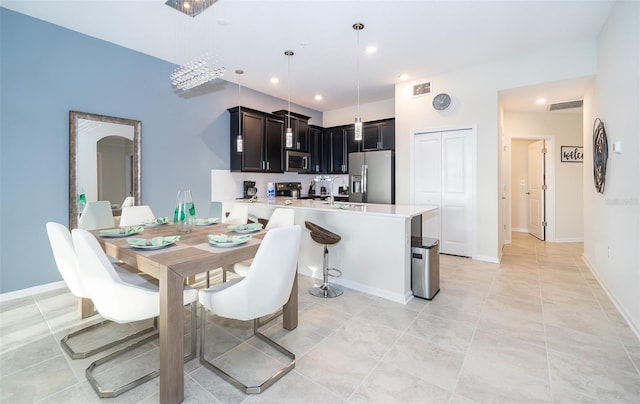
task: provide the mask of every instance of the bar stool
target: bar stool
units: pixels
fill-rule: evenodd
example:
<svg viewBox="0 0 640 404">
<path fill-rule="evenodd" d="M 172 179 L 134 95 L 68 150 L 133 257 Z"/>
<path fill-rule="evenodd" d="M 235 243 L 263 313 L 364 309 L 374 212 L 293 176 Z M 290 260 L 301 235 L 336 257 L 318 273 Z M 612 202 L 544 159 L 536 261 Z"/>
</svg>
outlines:
<svg viewBox="0 0 640 404">
<path fill-rule="evenodd" d="M 315 286 L 309 289 L 309 293 L 317 297 L 326 298 L 331 298 L 340 296 L 343 292 L 342 288 L 329 284 L 328 279 L 329 276 L 336 277 L 342 276 L 342 272 L 336 268 L 328 268 L 328 245 L 332 245 L 338 243 L 342 237 L 309 221 L 305 221 L 305 226 L 310 232 L 311 238 L 316 242 L 323 245 L 324 249 L 323 262 L 323 282 L 320 286 Z"/>
</svg>

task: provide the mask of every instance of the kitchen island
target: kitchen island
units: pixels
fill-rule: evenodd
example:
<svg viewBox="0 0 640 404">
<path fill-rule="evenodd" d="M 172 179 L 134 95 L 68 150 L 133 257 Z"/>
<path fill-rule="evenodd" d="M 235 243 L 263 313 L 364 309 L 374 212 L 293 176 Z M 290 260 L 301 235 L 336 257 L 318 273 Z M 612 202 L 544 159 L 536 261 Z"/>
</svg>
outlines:
<svg viewBox="0 0 640 404">
<path fill-rule="evenodd" d="M 338 202 L 331 204 L 324 200 L 298 199 L 278 197 L 270 203 L 267 199 L 259 199 L 253 202 L 233 200 L 223 203 L 223 210 L 228 211 L 232 205 L 240 203 L 249 205 L 249 213 L 259 218 L 268 218 L 275 208 L 281 207 L 296 210 L 295 223 L 304 227 L 304 221 L 310 221 L 341 236 L 341 241 L 334 245 L 329 246 L 329 266 L 342 270 L 342 278 L 330 278 L 330 282 L 404 304 L 412 298 L 411 285 L 411 219 L 422 214 L 422 223 L 438 215 L 437 207 L 422 205 L 396 205 Z M 322 246 L 316 243 L 310 238 L 308 230 L 304 230 L 300 251 L 298 272 L 322 280 L 323 251 Z"/>
</svg>

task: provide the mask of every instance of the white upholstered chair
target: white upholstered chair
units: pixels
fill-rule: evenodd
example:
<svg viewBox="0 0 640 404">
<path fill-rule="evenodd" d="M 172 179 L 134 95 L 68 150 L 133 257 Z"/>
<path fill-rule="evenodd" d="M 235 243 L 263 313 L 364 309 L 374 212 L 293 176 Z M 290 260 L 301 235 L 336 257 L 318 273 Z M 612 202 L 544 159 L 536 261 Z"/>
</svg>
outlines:
<svg viewBox="0 0 640 404">
<path fill-rule="evenodd" d="M 130 207 L 135 205 L 135 200 L 133 196 L 127 196 L 123 201 L 120 206 L 121 209 L 126 207 Z"/>
<path fill-rule="evenodd" d="M 71 234 L 65 226 L 59 223 L 49 222 L 46 225 L 49 240 L 58 270 L 64 281 L 73 295 L 79 298 L 89 298 L 91 297 L 87 289 L 82 280 L 82 275 L 79 269 Z M 112 322 L 105 320 L 65 335 L 60 342 L 62 349 L 73 359 L 82 359 L 104 351 L 127 341 L 144 335 L 156 329 L 154 327 L 141 330 L 129 335 L 101 346 L 95 347 L 83 352 L 76 352 L 69 344 L 72 338 L 93 330 Z M 144 282 L 144 279 L 118 266 L 113 266 L 119 276 L 124 282 L 135 283 Z"/>
<path fill-rule="evenodd" d="M 77 256 L 83 282 L 100 315 L 106 319 L 119 323 L 126 323 L 148 319 L 155 318 L 159 315 L 160 307 L 160 300 L 159 291 L 157 286 L 141 278 L 141 282 L 134 284 L 124 281 L 117 274 L 95 237 L 90 233 L 81 229 L 74 229 L 71 234 Z M 91 363 L 85 372 L 86 378 L 99 396 L 103 398 L 117 396 L 160 375 L 158 369 L 122 386 L 112 389 L 105 389 L 94 377 L 94 369 L 130 351 L 148 343 L 158 337 L 156 333 Z M 185 361 L 195 357 L 196 345 L 196 311 L 195 306 L 198 291 L 187 286 L 184 290 L 183 301 L 184 305 L 191 304 L 192 317 L 191 322 L 191 352 L 186 356 Z"/>
<path fill-rule="evenodd" d="M 110 228 L 114 227 L 114 220 L 111 205 L 109 201 L 95 201 L 93 202 L 88 202 L 85 207 L 78 221 L 78 228 L 90 230 Z"/>
<path fill-rule="evenodd" d="M 281 309 L 288 300 L 292 289 L 296 273 L 301 236 L 301 226 L 291 226 L 269 230 L 261 243 L 246 277 L 234 279 L 199 292 L 199 301 L 203 307 L 201 317 L 201 341 L 199 354 L 200 363 L 239 389 L 247 394 L 259 394 L 295 367 L 295 355 L 258 331 L 258 319 L 276 312 Z M 205 359 L 206 323 L 206 315 L 205 308 L 217 316 L 244 321 L 253 320 L 254 335 L 289 358 L 289 362 L 272 376 L 258 386 L 247 386 L 239 380 Z"/>
<path fill-rule="evenodd" d="M 282 208 L 276 208 L 269 219 L 264 230 L 268 230 L 281 227 L 288 227 L 294 225 L 295 215 L 294 209 Z M 233 272 L 240 276 L 246 276 L 250 268 L 252 260 L 247 260 L 235 264 L 232 266 L 223 267 L 223 282 L 226 282 L 226 278 L 227 272 Z"/>
<path fill-rule="evenodd" d="M 119 226 L 121 227 L 128 226 L 132 226 L 144 224 L 144 220 L 151 220 L 155 218 L 154 214 L 150 206 L 146 205 L 140 205 L 138 206 L 133 206 L 123 207 L 122 209 Z"/>
</svg>

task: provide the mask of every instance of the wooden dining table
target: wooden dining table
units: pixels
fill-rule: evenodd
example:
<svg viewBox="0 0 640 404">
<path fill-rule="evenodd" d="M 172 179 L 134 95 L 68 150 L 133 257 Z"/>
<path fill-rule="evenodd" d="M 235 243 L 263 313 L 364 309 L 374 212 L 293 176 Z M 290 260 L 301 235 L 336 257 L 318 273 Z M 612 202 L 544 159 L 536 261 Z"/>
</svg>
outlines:
<svg viewBox="0 0 640 404">
<path fill-rule="evenodd" d="M 207 234 L 236 234 L 229 231 L 226 224 L 217 224 L 206 226 L 196 226 L 190 233 L 179 233 L 174 225 L 170 223 L 164 225 L 148 226 L 140 233 L 131 237 L 150 238 L 164 236 L 180 235 L 180 240 L 173 245 L 157 250 L 140 249 L 129 246 L 125 237 L 101 237 L 99 229 L 93 232 L 108 255 L 116 258 L 159 281 L 160 303 L 159 331 L 160 345 L 160 403 L 178 403 L 184 400 L 184 320 L 183 291 L 185 280 L 198 274 L 240 262 L 254 257 L 266 232 L 262 230 L 252 234 L 251 240 L 246 243 L 230 248 L 215 247 L 208 243 Z M 289 300 L 283 308 L 283 328 L 290 330 L 296 329 L 298 322 L 297 279 L 293 286 Z"/>
</svg>

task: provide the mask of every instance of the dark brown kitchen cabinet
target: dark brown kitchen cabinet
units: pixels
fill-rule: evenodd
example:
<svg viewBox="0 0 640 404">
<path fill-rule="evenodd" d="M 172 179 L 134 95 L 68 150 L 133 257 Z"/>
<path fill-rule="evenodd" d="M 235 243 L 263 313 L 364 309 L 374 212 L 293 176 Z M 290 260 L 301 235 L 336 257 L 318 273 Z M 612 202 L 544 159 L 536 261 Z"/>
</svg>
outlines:
<svg viewBox="0 0 640 404">
<path fill-rule="evenodd" d="M 363 137 L 360 151 L 383 150 L 395 150 L 395 118 L 383 120 L 367 122 L 363 124 Z"/>
<path fill-rule="evenodd" d="M 284 125 L 281 117 L 243 107 L 230 108 L 230 171 L 265 172 L 283 172 L 283 139 Z M 237 141 L 239 121 L 241 122 L 241 133 L 243 141 L 243 152 L 237 152 Z"/>
<path fill-rule="evenodd" d="M 290 122 L 293 134 L 293 141 L 291 147 L 286 147 L 286 142 L 284 147 L 288 150 L 294 150 L 304 152 L 309 152 L 309 137 L 308 122 L 310 117 L 293 112 L 289 112 L 286 110 L 280 110 L 278 111 L 274 111 L 273 114 L 281 117 L 284 123 L 285 133 L 290 117 Z"/>
<path fill-rule="evenodd" d="M 347 173 L 348 168 L 347 167 L 348 162 L 347 157 L 347 145 L 345 135 L 345 127 L 336 127 L 325 130 L 324 139 L 324 155 L 327 162 L 327 173 L 332 174 L 338 174 Z"/>
<path fill-rule="evenodd" d="M 327 173 L 327 160 L 323 156 L 324 145 L 323 128 L 311 125 L 309 125 L 309 144 L 308 142 L 310 156 L 309 173 Z"/>
</svg>

